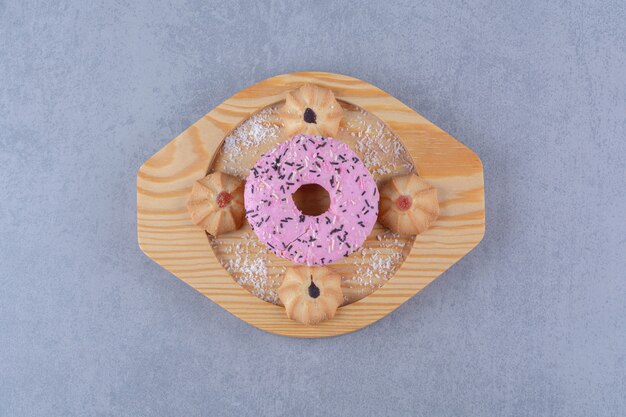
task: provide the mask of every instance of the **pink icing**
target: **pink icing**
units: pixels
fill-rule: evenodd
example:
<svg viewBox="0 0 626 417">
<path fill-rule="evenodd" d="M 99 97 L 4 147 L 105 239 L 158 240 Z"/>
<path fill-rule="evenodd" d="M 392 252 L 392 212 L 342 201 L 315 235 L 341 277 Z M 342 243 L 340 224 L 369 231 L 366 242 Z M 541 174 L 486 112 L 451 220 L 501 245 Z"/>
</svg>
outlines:
<svg viewBox="0 0 626 417">
<path fill-rule="evenodd" d="M 246 182 L 244 198 L 247 218 L 252 228 L 259 238 L 273 253 L 298 263 L 310 265 L 326 265 L 348 255 L 360 247 L 372 229 L 377 219 L 379 195 L 375 181 L 361 161 L 345 144 L 334 139 L 310 135 L 298 135 L 276 147 L 261 157 L 251 171 Z M 317 184 L 325 188 L 331 197 L 328 211 L 318 216 L 303 215 L 294 204 L 292 194 L 301 186 L 306 184 Z"/>
</svg>

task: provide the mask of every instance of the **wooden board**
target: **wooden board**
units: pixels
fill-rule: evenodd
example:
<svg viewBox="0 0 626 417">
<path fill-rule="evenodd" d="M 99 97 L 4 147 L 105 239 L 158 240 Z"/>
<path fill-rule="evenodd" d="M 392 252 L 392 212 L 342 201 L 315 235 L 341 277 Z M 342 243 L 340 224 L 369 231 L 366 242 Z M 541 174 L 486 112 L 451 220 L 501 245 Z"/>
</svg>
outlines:
<svg viewBox="0 0 626 417">
<path fill-rule="evenodd" d="M 138 173 L 138 239 L 141 248 L 149 257 L 234 315 L 261 329 L 278 334 L 301 337 L 318 337 L 338 335 L 359 329 L 387 315 L 431 282 L 478 244 L 484 233 L 484 194 L 482 165 L 479 158 L 468 148 L 387 93 L 361 80 L 339 74 L 310 72 L 286 74 L 270 78 L 239 92 L 203 117 L 144 163 Z M 440 217 L 430 230 L 417 236 L 405 260 L 392 279 L 376 292 L 356 302 L 340 308 L 335 318 L 316 326 L 306 326 L 287 320 L 282 307 L 260 300 L 234 281 L 217 259 L 204 232 L 191 223 L 185 205 L 193 182 L 204 176 L 213 163 L 224 138 L 242 122 L 261 109 L 283 100 L 286 93 L 308 82 L 332 89 L 339 100 L 358 106 L 382 120 L 402 141 L 411 156 L 420 175 L 438 188 L 441 208 Z"/>
</svg>

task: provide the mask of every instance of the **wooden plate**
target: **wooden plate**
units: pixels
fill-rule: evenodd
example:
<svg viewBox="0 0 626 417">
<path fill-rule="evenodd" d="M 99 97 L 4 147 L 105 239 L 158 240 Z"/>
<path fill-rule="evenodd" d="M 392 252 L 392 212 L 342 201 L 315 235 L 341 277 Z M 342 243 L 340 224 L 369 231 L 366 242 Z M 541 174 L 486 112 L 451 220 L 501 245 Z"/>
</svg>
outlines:
<svg viewBox="0 0 626 417">
<path fill-rule="evenodd" d="M 146 255 L 234 315 L 259 328 L 277 334 L 300 337 L 320 337 L 344 334 L 361 328 L 387 315 L 427 285 L 477 245 L 484 234 L 484 190 L 481 160 L 468 148 L 390 95 L 366 82 L 351 77 L 329 73 L 308 72 L 286 74 L 270 78 L 243 90 L 221 104 L 191 126 L 145 162 L 139 170 L 137 188 L 139 245 Z M 204 231 L 192 224 L 186 209 L 186 202 L 193 183 L 206 174 L 227 135 L 241 123 L 259 110 L 283 100 L 286 93 L 308 82 L 332 89 L 339 100 L 359 107 L 381 119 L 403 143 L 410 155 L 420 176 L 438 188 L 441 210 L 440 217 L 428 231 L 417 236 L 404 262 L 393 277 L 384 286 L 365 298 L 341 308 L 333 319 L 316 326 L 304 326 L 287 319 L 283 308 L 261 300 L 236 283 L 219 262 Z"/>
</svg>

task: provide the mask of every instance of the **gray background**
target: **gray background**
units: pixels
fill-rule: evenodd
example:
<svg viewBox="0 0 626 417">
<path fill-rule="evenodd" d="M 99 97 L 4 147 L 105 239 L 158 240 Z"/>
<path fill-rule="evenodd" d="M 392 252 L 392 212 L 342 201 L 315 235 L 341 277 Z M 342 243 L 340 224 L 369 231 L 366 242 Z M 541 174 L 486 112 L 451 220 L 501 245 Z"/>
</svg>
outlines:
<svg viewBox="0 0 626 417">
<path fill-rule="evenodd" d="M 102 6 L 53 2 L 0 1 L 0 416 L 162 415 L 167 416 L 234 415 L 615 416 L 626 416 L 626 8 L 621 0 L 586 6 L 559 2 L 451 2 L 434 6 L 409 2 L 228 2 L 112 1 Z M 299 70 L 333 71 L 359 77 L 391 93 L 476 151 L 485 164 L 487 231 L 482 244 L 432 284 L 384 320 L 351 335 L 322 340 L 297 340 L 266 334 L 233 317 L 145 257 L 136 244 L 135 174 L 142 162 L 197 119 L 237 91 L 272 75 Z"/>
</svg>

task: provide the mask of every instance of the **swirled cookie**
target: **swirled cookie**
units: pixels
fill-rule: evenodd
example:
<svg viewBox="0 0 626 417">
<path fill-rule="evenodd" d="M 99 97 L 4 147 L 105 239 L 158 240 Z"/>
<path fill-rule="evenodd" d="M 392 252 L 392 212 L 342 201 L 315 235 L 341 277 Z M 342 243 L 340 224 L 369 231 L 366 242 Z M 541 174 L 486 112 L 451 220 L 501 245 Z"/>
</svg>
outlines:
<svg viewBox="0 0 626 417">
<path fill-rule="evenodd" d="M 341 288 L 341 277 L 328 268 L 303 266 L 287 268 L 283 282 L 278 291 L 279 296 L 286 309 L 287 316 L 291 319 L 304 324 L 316 324 L 333 318 L 337 309 L 343 302 L 343 296 Z"/>
<path fill-rule="evenodd" d="M 245 216 L 244 209 L 244 183 L 236 177 L 220 172 L 215 172 L 194 183 L 187 205 L 192 221 L 203 228 L 209 233 L 214 236 L 232 231 L 241 227 Z"/>
<path fill-rule="evenodd" d="M 380 188 L 379 212 L 378 219 L 381 224 L 397 233 L 409 235 L 422 233 L 429 228 L 439 215 L 439 207 L 436 188 L 432 186 L 415 174 L 411 174 L 392 178 Z"/>
<path fill-rule="evenodd" d="M 288 93 L 284 104 L 280 110 L 280 114 L 284 127 L 284 137 L 290 137 L 296 134 L 311 134 L 323 136 L 333 136 L 337 133 L 341 119 L 343 115 L 343 110 L 340 104 L 336 100 L 332 91 L 328 89 L 314 85 L 306 84 L 298 89 Z"/>
</svg>

